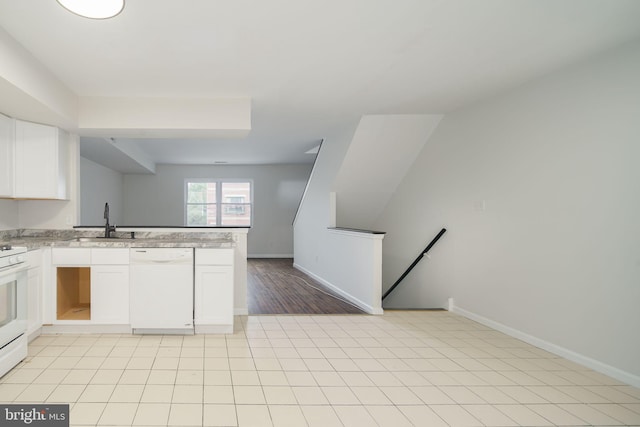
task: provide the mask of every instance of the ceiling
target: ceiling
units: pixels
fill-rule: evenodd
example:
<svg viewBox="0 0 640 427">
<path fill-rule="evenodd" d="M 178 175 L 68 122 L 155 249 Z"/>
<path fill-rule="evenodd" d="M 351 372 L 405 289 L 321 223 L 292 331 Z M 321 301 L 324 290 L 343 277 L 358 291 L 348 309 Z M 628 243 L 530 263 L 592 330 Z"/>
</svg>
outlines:
<svg viewBox="0 0 640 427">
<path fill-rule="evenodd" d="M 204 164 L 223 162 L 237 164 L 312 163 L 313 154 L 304 154 L 326 137 L 347 126 L 353 126 L 363 114 L 422 113 L 446 113 L 596 53 L 640 37 L 640 2 L 635 0 L 316 0 L 128 0 L 123 13 L 110 20 L 87 20 L 67 12 L 53 0 L 0 0 L 0 26 L 79 97 L 252 98 L 251 129 L 247 137 L 236 139 L 201 138 L 127 139 L 117 135 L 116 142 L 134 146 L 155 163 Z M 115 144 L 107 138 L 94 156 L 98 159 L 110 157 L 103 152 Z M 101 142 L 92 139 L 87 147 Z M 83 155 L 93 150 L 83 148 Z"/>
</svg>

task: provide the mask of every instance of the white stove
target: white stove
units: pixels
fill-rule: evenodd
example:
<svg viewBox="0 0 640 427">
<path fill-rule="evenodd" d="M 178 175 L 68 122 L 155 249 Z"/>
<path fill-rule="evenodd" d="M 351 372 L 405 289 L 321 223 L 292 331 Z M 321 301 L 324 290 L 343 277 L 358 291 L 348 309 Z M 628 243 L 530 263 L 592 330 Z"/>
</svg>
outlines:
<svg viewBox="0 0 640 427">
<path fill-rule="evenodd" d="M 27 247 L 13 247 L 8 244 L 0 244 L 0 271 L 6 267 L 26 262 L 26 257 Z"/>
<path fill-rule="evenodd" d="M 0 377 L 5 374 L 27 356 L 27 339 L 26 335 L 27 325 L 27 270 L 26 255 L 27 249 L 23 247 L 14 247 L 4 244 L 0 244 Z"/>
</svg>

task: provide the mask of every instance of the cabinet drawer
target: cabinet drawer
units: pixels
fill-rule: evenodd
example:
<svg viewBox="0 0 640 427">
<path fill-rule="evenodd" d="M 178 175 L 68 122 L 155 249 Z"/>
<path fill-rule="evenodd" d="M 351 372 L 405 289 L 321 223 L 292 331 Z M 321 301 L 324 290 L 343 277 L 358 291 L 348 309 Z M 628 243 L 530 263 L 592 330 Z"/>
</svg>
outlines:
<svg viewBox="0 0 640 427">
<path fill-rule="evenodd" d="M 91 260 L 92 264 L 97 265 L 129 265 L 129 249 L 103 248 L 95 248 L 91 250 Z"/>
<path fill-rule="evenodd" d="M 195 261 L 196 265 L 233 265 L 234 255 L 234 249 L 196 249 L 195 254 Z"/>
<path fill-rule="evenodd" d="M 90 249 L 82 248 L 52 248 L 52 265 L 91 265 L 91 253 Z"/>
</svg>

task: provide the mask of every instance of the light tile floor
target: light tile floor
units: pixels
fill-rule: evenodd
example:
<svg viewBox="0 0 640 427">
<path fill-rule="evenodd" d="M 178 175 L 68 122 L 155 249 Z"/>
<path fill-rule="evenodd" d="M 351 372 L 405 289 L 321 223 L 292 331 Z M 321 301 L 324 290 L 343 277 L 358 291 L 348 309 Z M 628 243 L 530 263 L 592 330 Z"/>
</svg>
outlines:
<svg viewBox="0 0 640 427">
<path fill-rule="evenodd" d="M 159 336 L 115 335 L 42 335 L 29 345 L 29 357 L 0 380 L 0 402 L 70 403 L 72 426 L 358 426 L 465 426 L 640 425 L 640 390 L 451 313 L 422 311 L 387 311 L 384 316 L 349 315 L 339 316 L 261 316 L 239 317 L 234 335 Z"/>
</svg>

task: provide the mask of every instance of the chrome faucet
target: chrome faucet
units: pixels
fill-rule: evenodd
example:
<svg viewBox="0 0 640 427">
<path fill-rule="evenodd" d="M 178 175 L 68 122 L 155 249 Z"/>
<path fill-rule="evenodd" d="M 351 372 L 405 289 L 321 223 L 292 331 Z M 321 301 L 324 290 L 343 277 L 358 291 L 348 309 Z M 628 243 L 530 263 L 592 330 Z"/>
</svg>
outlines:
<svg viewBox="0 0 640 427">
<path fill-rule="evenodd" d="M 115 225 L 111 226 L 110 227 L 109 220 L 109 207 L 108 203 L 105 203 L 104 218 L 106 220 L 104 238 L 109 238 L 111 237 L 111 233 L 116 231 L 116 229 Z"/>
</svg>

